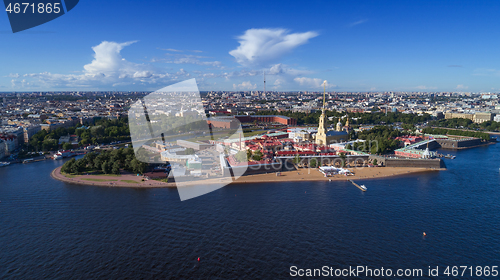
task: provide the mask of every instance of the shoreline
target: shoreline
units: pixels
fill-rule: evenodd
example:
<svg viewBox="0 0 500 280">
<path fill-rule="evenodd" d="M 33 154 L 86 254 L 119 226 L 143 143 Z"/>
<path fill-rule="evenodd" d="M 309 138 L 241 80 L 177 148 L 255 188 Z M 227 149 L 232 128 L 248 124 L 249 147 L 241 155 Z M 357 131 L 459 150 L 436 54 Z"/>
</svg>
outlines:
<svg viewBox="0 0 500 280">
<path fill-rule="evenodd" d="M 414 175 L 420 173 L 434 172 L 446 170 L 447 169 L 420 168 L 408 167 L 366 167 L 362 168 L 347 168 L 356 174 L 352 176 L 336 175 L 330 177 L 326 177 L 316 169 L 304 169 L 292 171 L 281 172 L 281 176 L 277 176 L 275 172 L 263 174 L 249 175 L 244 176 L 232 181 L 232 184 L 269 183 L 292 182 L 339 181 L 377 179 L 383 179 L 407 175 Z M 176 183 L 167 183 L 154 180 L 149 180 L 141 181 L 142 177 L 137 177 L 136 175 L 123 173 L 119 176 L 115 175 L 76 175 L 72 178 L 68 178 L 60 172 L 61 167 L 57 167 L 50 173 L 53 179 L 72 184 L 106 187 L 152 188 L 169 188 L 176 187 Z M 202 180 L 203 184 L 215 184 L 220 183 L 220 178 Z M 193 184 L 199 183 L 200 181 L 193 181 Z"/>
<path fill-rule="evenodd" d="M 137 176 L 130 174 L 121 174 L 120 176 L 112 175 L 108 176 L 96 175 L 74 175 L 74 178 L 69 178 L 64 175 L 60 172 L 61 166 L 54 169 L 50 174 L 53 179 L 72 184 L 83 185 L 87 185 L 105 187 L 121 187 L 144 188 L 155 188 L 176 187 L 175 183 L 166 183 L 158 181 L 152 180 L 143 181 L 132 180 L 132 178 Z M 129 181 L 136 181 L 136 183 L 132 183 Z M 124 182 L 123 180 L 128 181 L 130 182 Z M 103 181 L 96 181 L 101 180 Z"/>
</svg>

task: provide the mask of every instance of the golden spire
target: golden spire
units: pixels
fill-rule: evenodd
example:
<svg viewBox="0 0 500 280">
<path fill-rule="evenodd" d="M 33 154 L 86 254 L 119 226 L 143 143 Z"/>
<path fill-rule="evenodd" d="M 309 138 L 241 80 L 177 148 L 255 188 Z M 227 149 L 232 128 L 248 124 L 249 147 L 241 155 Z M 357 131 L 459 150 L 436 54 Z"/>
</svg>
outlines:
<svg viewBox="0 0 500 280">
<path fill-rule="evenodd" d="M 326 79 L 323 83 L 324 87 L 324 91 L 323 102 L 323 111 L 325 108 L 325 103 L 326 89 Z"/>
</svg>

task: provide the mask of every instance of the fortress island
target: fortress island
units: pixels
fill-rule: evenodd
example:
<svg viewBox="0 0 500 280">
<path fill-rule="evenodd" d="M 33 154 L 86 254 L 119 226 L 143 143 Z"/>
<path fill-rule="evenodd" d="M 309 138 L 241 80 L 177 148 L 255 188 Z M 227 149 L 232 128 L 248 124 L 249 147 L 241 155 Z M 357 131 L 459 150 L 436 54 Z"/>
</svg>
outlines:
<svg viewBox="0 0 500 280">
<path fill-rule="evenodd" d="M 190 139 L 157 139 L 136 148 L 102 150 L 89 152 L 82 159 L 70 161 L 52 171 L 52 177 L 70 183 L 83 184 L 112 187 L 173 187 L 181 180 L 185 186 L 200 184 L 216 184 L 229 178 L 231 183 L 248 183 L 298 181 L 327 181 L 375 179 L 417 173 L 443 170 L 446 166 L 438 153 L 431 151 L 441 137 L 434 135 L 411 136 L 391 127 L 353 128 L 350 124 L 349 115 L 338 116 L 335 128 L 328 127 L 328 114 L 326 108 L 326 90 L 324 89 L 318 127 L 297 126 L 297 120 L 290 117 L 275 115 L 233 116 L 213 117 L 205 120 L 213 135 L 191 132 Z M 235 133 L 236 128 L 265 127 L 269 129 L 247 129 Z M 447 140 L 441 143 L 451 143 Z"/>
</svg>

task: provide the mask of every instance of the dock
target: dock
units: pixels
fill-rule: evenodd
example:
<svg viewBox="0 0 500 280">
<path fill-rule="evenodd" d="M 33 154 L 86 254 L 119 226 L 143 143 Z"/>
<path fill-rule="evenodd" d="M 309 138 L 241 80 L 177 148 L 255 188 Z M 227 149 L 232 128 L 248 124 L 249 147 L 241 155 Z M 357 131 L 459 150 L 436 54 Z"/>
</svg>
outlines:
<svg viewBox="0 0 500 280">
<path fill-rule="evenodd" d="M 364 191 L 368 190 L 365 188 L 367 187 L 361 186 L 359 185 L 352 180 L 350 179 L 347 180 L 349 181 L 355 186 L 361 190 Z"/>
</svg>

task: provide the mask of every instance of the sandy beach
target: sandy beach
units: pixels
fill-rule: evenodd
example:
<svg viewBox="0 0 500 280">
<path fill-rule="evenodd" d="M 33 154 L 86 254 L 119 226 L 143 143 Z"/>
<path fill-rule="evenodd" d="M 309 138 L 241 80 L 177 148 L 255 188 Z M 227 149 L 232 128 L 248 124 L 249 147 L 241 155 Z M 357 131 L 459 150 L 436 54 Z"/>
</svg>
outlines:
<svg viewBox="0 0 500 280">
<path fill-rule="evenodd" d="M 331 177 L 326 177 L 316 169 L 301 169 L 294 171 L 281 172 L 279 177 L 274 173 L 251 175 L 243 176 L 234 181 L 233 184 L 242 183 L 288 182 L 307 181 L 330 181 L 361 180 L 392 177 L 395 176 L 425 172 L 434 172 L 442 170 L 440 169 L 400 167 L 365 167 L 363 168 L 349 168 L 349 170 L 355 174 L 353 176 L 335 175 Z M 142 177 L 131 174 L 125 173 L 118 175 L 65 175 L 60 172 L 61 166 L 52 171 L 51 176 L 55 179 L 69 183 L 111 187 L 157 188 L 166 187 L 176 187 L 175 183 L 167 183 L 154 180 L 146 180 L 142 181 Z M 220 178 L 213 178 L 211 179 L 205 179 L 201 181 L 193 181 L 192 185 L 201 184 L 215 184 L 220 183 Z"/>
<path fill-rule="evenodd" d="M 383 178 L 422 172 L 435 172 L 442 169 L 421 168 L 403 167 L 365 167 L 363 168 L 347 168 L 354 174 L 353 176 L 337 175 L 326 177 L 316 169 L 302 169 L 294 171 L 281 172 L 280 176 L 277 176 L 276 173 L 263 174 L 243 176 L 237 179 L 235 182 L 240 183 L 275 182 L 286 181 L 344 181 L 349 179 L 354 180 L 361 180 L 368 179 Z"/>
</svg>

